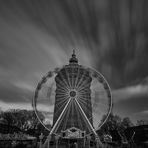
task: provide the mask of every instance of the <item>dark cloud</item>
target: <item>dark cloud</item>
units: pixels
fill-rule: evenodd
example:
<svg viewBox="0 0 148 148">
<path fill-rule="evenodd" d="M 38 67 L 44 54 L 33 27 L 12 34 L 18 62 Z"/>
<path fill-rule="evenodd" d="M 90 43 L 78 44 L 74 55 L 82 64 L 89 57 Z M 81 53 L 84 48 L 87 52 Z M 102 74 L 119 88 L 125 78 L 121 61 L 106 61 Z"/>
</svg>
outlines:
<svg viewBox="0 0 148 148">
<path fill-rule="evenodd" d="M 0 3 L 0 80 L 7 80 L 7 84 L 0 84 L 0 100 L 7 99 L 4 101 L 19 101 L 24 100 L 22 96 L 30 97 L 30 92 L 26 91 L 35 87 L 37 83 L 43 74 L 52 69 L 67 63 L 72 50 L 75 49 L 81 64 L 91 66 L 100 71 L 106 78 L 114 91 L 120 99 L 120 93 L 125 92 L 135 84 L 141 86 L 141 81 L 146 79 L 148 75 L 147 63 L 148 63 L 148 8 L 148 0 L 116 0 L 112 1 L 106 0 L 61 0 L 48 0 L 44 1 L 34 0 L 21 0 L 6 1 L 2 0 Z M 136 107 L 140 100 L 139 95 L 132 104 L 131 96 L 127 96 L 128 99 L 125 99 L 116 103 L 117 107 L 121 105 L 130 107 L 127 102 L 131 101 L 129 104 Z M 15 98 L 21 98 L 23 99 L 18 100 Z M 145 99 L 140 101 L 144 102 Z"/>
<path fill-rule="evenodd" d="M 22 86 L 21 88 L 21 85 L 18 85 L 17 87 L 17 83 L 15 84 L 11 83 L 8 81 L 1 81 L 0 90 L 0 100 L 4 102 L 10 103 L 11 101 L 11 103 L 22 102 L 30 102 L 31 104 L 31 101 L 33 93 L 33 89 L 31 90 L 27 85 L 26 89 L 23 85 L 22 83 L 23 88 Z"/>
<path fill-rule="evenodd" d="M 133 98 L 131 98 L 127 100 L 123 100 L 119 102 L 116 104 L 115 104 L 119 111 L 119 108 L 127 114 L 130 112 L 131 113 L 141 112 L 147 110 L 148 110 L 148 100 L 146 95 L 146 97 L 144 96 L 140 96 L 136 97 L 136 96 Z"/>
<path fill-rule="evenodd" d="M 36 1 L 33 0 L 29 1 L 1 1 L 1 11 L 0 15 L 1 21 L 1 50 L 5 50 L 0 54 L 4 57 L 7 57 L 12 62 L 19 57 L 24 57 L 23 62 L 27 58 L 30 63 L 30 68 L 32 68 L 38 60 L 42 59 L 42 66 L 48 61 L 50 61 L 48 56 L 46 56 L 46 52 L 52 50 L 50 43 L 53 42 L 52 46 L 57 46 L 61 48 L 59 49 L 65 51 L 66 56 L 70 48 L 78 48 L 78 50 L 85 50 L 85 52 L 91 51 L 89 59 L 92 63 L 91 64 L 99 70 L 106 76 L 113 87 L 117 87 L 125 85 L 129 82 L 139 78 L 140 79 L 148 75 L 148 70 L 146 69 L 148 56 L 147 47 L 147 39 L 148 35 L 147 28 L 148 21 L 147 20 L 147 2 L 144 0 L 140 1 L 123 1 L 123 0 L 111 2 L 107 0 L 80 1 L 79 0 L 73 1 L 63 0 L 65 1 Z M 10 65 L 2 60 L 1 63 L 6 67 Z M 11 52 L 6 52 L 11 49 Z M 29 60 L 29 59 L 36 58 L 33 60 Z M 43 51 L 47 48 L 47 51 Z"/>
<path fill-rule="evenodd" d="M 126 117 L 127 116 L 131 118 L 134 123 L 136 123 L 137 120 L 142 119 L 147 119 L 148 117 L 148 101 L 147 96 L 142 96 L 143 95 L 136 97 L 136 96 L 132 98 L 125 100 L 120 101 L 114 104 L 114 108 L 113 110 L 115 114 L 119 114 L 123 117 Z"/>
</svg>

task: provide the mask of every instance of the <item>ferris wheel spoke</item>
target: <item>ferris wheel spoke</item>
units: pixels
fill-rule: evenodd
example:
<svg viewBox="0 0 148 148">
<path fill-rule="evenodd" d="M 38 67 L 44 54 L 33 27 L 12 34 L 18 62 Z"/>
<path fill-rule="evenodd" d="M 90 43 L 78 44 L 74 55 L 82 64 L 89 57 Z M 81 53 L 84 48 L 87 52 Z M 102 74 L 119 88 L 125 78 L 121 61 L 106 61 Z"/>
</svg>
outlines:
<svg viewBox="0 0 148 148">
<path fill-rule="evenodd" d="M 63 89 L 68 90 L 69 88 L 69 87 L 65 85 L 63 81 L 61 79 L 57 78 L 58 82 L 57 84 L 61 86 Z"/>
<path fill-rule="evenodd" d="M 69 87 L 65 81 L 63 80 L 60 82 L 64 84 L 63 85 L 68 91 Z"/>
<path fill-rule="evenodd" d="M 96 136 L 97 134 L 95 130 L 90 122 L 87 117 L 85 113 L 82 108 L 77 99 L 75 99 L 76 102 L 78 106 L 78 108 L 80 111 L 80 112 L 83 116 L 82 117 L 84 118 L 85 122 L 88 126 L 88 127 L 92 132 L 93 130 L 93 132 Z"/>
<path fill-rule="evenodd" d="M 77 100 L 82 108 L 83 110 L 87 110 L 88 108 L 88 103 L 87 105 L 86 100 L 81 99 L 77 99 Z"/>
<path fill-rule="evenodd" d="M 73 89 L 76 88 L 76 80 L 77 76 L 73 71 L 72 80 L 72 85 Z"/>
<path fill-rule="evenodd" d="M 68 100 L 64 100 L 63 102 L 63 100 L 59 102 L 58 101 L 56 105 L 58 108 L 59 109 L 64 106 L 67 101 Z"/>
<path fill-rule="evenodd" d="M 89 88 L 86 84 L 86 86 L 79 88 L 78 89 L 79 92 L 88 91 L 89 89 Z"/>
<path fill-rule="evenodd" d="M 75 84 L 74 86 L 76 89 L 76 86 L 78 82 L 79 75 L 80 71 L 80 69 L 78 69 L 77 75 L 75 80 Z"/>
<path fill-rule="evenodd" d="M 86 79 L 76 87 L 80 90 L 81 88 L 88 87 L 90 85 L 89 81 L 90 83 L 90 78 L 88 78 Z"/>
<path fill-rule="evenodd" d="M 60 110 L 60 112 L 61 112 L 63 108 L 66 104 L 66 102 L 62 104 L 56 111 L 54 116 L 56 117 L 56 116 L 60 114 L 58 114 Z"/>
<path fill-rule="evenodd" d="M 67 78 L 67 81 L 69 85 L 69 88 L 72 88 L 71 83 L 69 76 L 68 70 L 66 68 L 65 70 Z"/>
<path fill-rule="evenodd" d="M 58 107 L 58 109 L 59 109 L 65 105 L 66 102 L 67 104 L 68 99 L 66 100 L 67 99 L 57 102 L 56 107 Z"/>
<path fill-rule="evenodd" d="M 84 105 L 82 102 L 78 101 L 86 115 L 86 110 L 87 110 L 87 113 L 91 113 L 91 110 L 89 110 L 91 106 L 88 106 L 88 104 L 87 105 Z M 88 111 L 89 110 L 89 111 Z"/>
<path fill-rule="evenodd" d="M 83 126 L 81 122 L 79 122 L 80 128 L 83 129 L 84 124 Z M 81 118 L 79 114 L 80 113 L 77 113 L 78 117 L 79 120 Z M 78 111 L 78 107 L 76 105 L 77 109 Z"/>
<path fill-rule="evenodd" d="M 76 115 L 78 120 L 81 119 L 81 118 L 78 111 L 79 109 L 74 99 L 75 111 L 76 109 Z M 77 126 L 81 128 L 79 129 L 83 129 L 84 124 L 83 126 L 81 122 L 82 121 L 78 122 L 77 121 Z"/>
<path fill-rule="evenodd" d="M 76 88 L 78 88 L 80 84 L 84 81 L 84 76 L 85 78 L 84 74 L 83 74 L 78 82 L 76 86 Z"/>
<path fill-rule="evenodd" d="M 84 92 L 79 92 L 79 96 L 82 97 L 91 96 L 91 94 L 87 91 L 82 91 Z"/>
<path fill-rule="evenodd" d="M 87 106 L 86 99 L 82 98 L 83 97 L 79 97 L 77 98 L 78 102 L 82 103 L 83 105 L 86 104 Z"/>
<path fill-rule="evenodd" d="M 68 96 L 68 94 L 56 94 L 56 97 L 61 98 L 69 97 Z"/>
<path fill-rule="evenodd" d="M 84 92 L 80 92 L 79 96 L 84 97 L 89 95 L 91 94 L 87 91 L 82 91 Z"/>
<path fill-rule="evenodd" d="M 72 77 L 69 77 L 69 81 L 71 85 L 71 90 L 73 88 L 72 81 Z"/>
<path fill-rule="evenodd" d="M 88 104 L 87 100 L 90 98 L 84 98 L 80 97 L 78 100 L 80 103 L 87 106 Z M 90 101 L 91 101 L 91 100 L 90 99 Z"/>
<path fill-rule="evenodd" d="M 88 91 L 88 89 L 87 85 L 81 88 L 78 88 L 78 90 L 79 92 Z"/>
<path fill-rule="evenodd" d="M 71 84 L 70 79 L 68 73 L 67 75 L 67 82 L 69 86 L 69 90 L 71 88 Z"/>
<path fill-rule="evenodd" d="M 77 89 L 79 91 L 84 90 L 82 89 L 87 89 L 87 87 L 91 84 L 87 83 L 83 83 L 85 84 L 79 86 Z"/>
<path fill-rule="evenodd" d="M 61 124 L 61 120 L 62 120 L 65 113 L 71 100 L 70 97 L 69 99 L 61 113 L 55 123 L 53 127 L 50 132 L 50 136 L 53 132 L 55 132 L 59 126 L 60 122 Z"/>
<path fill-rule="evenodd" d="M 58 94 L 60 95 L 55 95 L 57 96 L 55 97 L 59 99 L 56 101 L 64 100 L 70 96 L 68 94 L 62 95 Z"/>
<path fill-rule="evenodd" d="M 57 102 L 57 106 L 61 105 L 63 103 L 67 102 L 69 99 L 69 97 L 65 97 L 67 98 L 58 98 L 59 101 Z"/>
<path fill-rule="evenodd" d="M 64 92 L 58 91 L 58 94 L 55 95 L 67 96 L 68 94 L 68 92 Z"/>
<path fill-rule="evenodd" d="M 80 84 L 84 81 L 85 73 L 86 73 L 85 71 L 76 85 L 76 88 L 78 88 Z"/>
<path fill-rule="evenodd" d="M 68 87 L 62 80 L 61 82 L 62 86 L 67 90 L 69 89 L 69 85 Z"/>
<path fill-rule="evenodd" d="M 84 80 L 85 82 L 84 77 L 83 75 L 76 86 L 76 90 L 77 89 L 79 88 L 81 83 L 83 83 Z"/>
<path fill-rule="evenodd" d="M 82 81 L 82 82 L 77 85 L 77 89 L 85 88 L 89 86 L 90 84 L 90 78 L 84 78 L 86 79 Z M 84 75 L 84 77 L 85 77 L 85 76 Z"/>
<path fill-rule="evenodd" d="M 66 89 L 60 86 L 61 87 L 57 89 L 56 92 L 58 91 L 58 93 L 61 93 L 66 94 L 68 91 L 68 89 Z"/>
<path fill-rule="evenodd" d="M 65 115 L 62 127 L 64 127 L 61 129 L 66 130 L 67 121 L 69 120 L 69 116 L 68 118 L 69 114 L 70 111 L 69 112 L 71 104 L 71 103 L 71 101 L 67 107 L 67 113 Z"/>
<path fill-rule="evenodd" d="M 73 76 L 73 78 L 72 85 L 74 89 L 75 87 L 75 83 L 76 79 L 74 74 Z"/>
<path fill-rule="evenodd" d="M 64 83 L 68 89 L 70 86 L 68 82 L 67 80 L 66 82 L 66 80 L 62 74 L 59 76 L 61 76 L 63 81 L 64 81 Z"/>
<path fill-rule="evenodd" d="M 84 90 L 79 91 L 79 95 L 81 96 L 85 96 L 90 95 L 90 90 L 86 89 L 82 89 Z"/>
<path fill-rule="evenodd" d="M 78 100 L 78 101 L 82 107 L 83 108 L 85 108 L 86 109 L 88 104 L 83 100 Z"/>
<path fill-rule="evenodd" d="M 72 101 L 71 108 L 71 115 L 72 113 L 71 118 L 71 125 L 74 126 L 73 118 L 74 120 L 73 115 L 74 117 L 74 107 L 73 98 L 72 100 L 71 103 Z"/>
<path fill-rule="evenodd" d="M 74 87 L 74 77 L 73 70 L 75 69 L 72 68 L 71 81 L 71 85 L 73 89 Z"/>
<path fill-rule="evenodd" d="M 80 97 L 80 98 L 85 100 L 89 98 L 87 95 L 82 94 L 78 96 Z"/>
<path fill-rule="evenodd" d="M 73 88 L 76 88 L 77 74 L 74 74 L 73 79 Z"/>
<path fill-rule="evenodd" d="M 58 84 L 60 86 L 60 90 L 61 89 L 64 91 L 68 91 L 68 88 L 64 86 L 60 81 Z"/>
<path fill-rule="evenodd" d="M 60 115 L 58 114 L 60 110 L 61 113 L 63 108 L 64 110 L 65 105 L 67 104 L 68 100 L 64 102 L 57 105 L 58 106 L 59 106 L 57 110 L 56 111 L 54 116 L 57 117 L 55 116 Z"/>
<path fill-rule="evenodd" d="M 63 121 L 63 130 L 66 130 L 66 125 L 67 125 L 67 122 L 69 118 L 68 117 L 69 116 L 69 112 L 67 112 L 64 119 L 66 119 Z M 69 108 L 69 107 L 68 107 Z M 69 110 L 69 109 L 68 110 Z"/>
</svg>

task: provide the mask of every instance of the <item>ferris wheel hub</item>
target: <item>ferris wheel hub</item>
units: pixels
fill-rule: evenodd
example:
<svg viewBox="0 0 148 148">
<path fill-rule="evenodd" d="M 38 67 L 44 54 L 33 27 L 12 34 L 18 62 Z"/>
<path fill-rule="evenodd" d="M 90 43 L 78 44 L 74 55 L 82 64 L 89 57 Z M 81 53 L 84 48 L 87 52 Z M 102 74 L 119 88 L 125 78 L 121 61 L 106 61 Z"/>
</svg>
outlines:
<svg viewBox="0 0 148 148">
<path fill-rule="evenodd" d="M 75 90 L 71 90 L 69 93 L 70 97 L 73 97 L 71 98 L 76 97 L 77 93 Z"/>
</svg>

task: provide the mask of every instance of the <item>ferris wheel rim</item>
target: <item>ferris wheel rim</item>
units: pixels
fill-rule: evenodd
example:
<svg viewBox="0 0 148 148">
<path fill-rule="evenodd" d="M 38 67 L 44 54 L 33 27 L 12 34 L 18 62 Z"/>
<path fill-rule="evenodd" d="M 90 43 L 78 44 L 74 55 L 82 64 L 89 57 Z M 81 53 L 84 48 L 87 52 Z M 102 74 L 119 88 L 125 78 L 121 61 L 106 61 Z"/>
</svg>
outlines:
<svg viewBox="0 0 148 148">
<path fill-rule="evenodd" d="M 36 103 L 40 89 L 41 89 L 43 84 L 45 84 L 48 79 L 49 79 L 51 78 L 47 75 L 50 73 L 56 73 L 54 74 L 59 73 L 54 70 L 51 71 L 48 71 L 41 79 L 38 83 L 37 87 L 36 87 L 34 95 L 32 104 L 33 108 L 34 111 L 39 121 L 43 126 L 46 129 L 50 132 L 52 130 L 52 126 L 50 130 L 47 126 L 46 128 L 46 126 L 41 120 L 38 114 L 38 111 L 36 107 L 37 103 Z M 83 65 L 84 68 L 87 69 L 92 70 L 102 77 L 104 81 L 107 85 L 109 89 L 110 97 L 108 97 L 110 101 L 109 102 L 109 108 L 108 110 L 104 121 L 98 125 L 98 128 L 94 128 L 95 131 L 98 131 L 104 124 L 107 120 L 112 110 L 113 103 L 112 98 L 111 88 L 110 87 L 107 81 L 103 75 L 104 74 L 102 74 L 98 71 L 95 69 L 94 68 Z M 92 134 L 92 132 L 91 132 L 86 135 L 88 135 Z M 58 67 L 59 71 L 61 68 L 62 67 Z M 38 90 L 39 84 L 41 88 L 39 89 Z M 56 133 L 52 133 L 56 135 L 58 134 Z M 62 66 L 63 67 L 66 65 Z M 44 80 L 47 79 L 46 81 Z M 99 81 L 98 79 L 97 81 Z"/>
</svg>

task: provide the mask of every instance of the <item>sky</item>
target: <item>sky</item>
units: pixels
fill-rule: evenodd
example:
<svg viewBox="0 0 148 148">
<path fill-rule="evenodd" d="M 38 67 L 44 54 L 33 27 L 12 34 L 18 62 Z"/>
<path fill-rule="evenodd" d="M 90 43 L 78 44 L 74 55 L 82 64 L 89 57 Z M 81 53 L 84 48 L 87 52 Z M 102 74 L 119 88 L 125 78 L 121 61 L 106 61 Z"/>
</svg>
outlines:
<svg viewBox="0 0 148 148">
<path fill-rule="evenodd" d="M 133 122 L 142 119 L 148 119 L 148 46 L 148 0 L 112 0 L 114 1 L 106 0 L 53 0 L 7 0 L 9 1 L 1 0 L 0 3 L 0 109 L 3 110 L 19 108 L 32 109 L 31 104 L 35 89 L 37 84 L 43 75 L 54 68 L 67 64 L 71 55 L 73 49 L 75 49 L 80 64 L 89 66 L 94 68 L 103 74 L 111 87 L 113 99 L 113 113 L 124 117 L 129 116 Z"/>
</svg>

